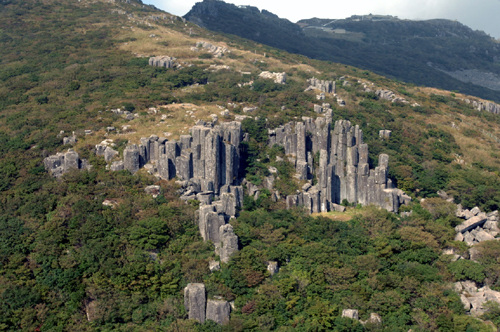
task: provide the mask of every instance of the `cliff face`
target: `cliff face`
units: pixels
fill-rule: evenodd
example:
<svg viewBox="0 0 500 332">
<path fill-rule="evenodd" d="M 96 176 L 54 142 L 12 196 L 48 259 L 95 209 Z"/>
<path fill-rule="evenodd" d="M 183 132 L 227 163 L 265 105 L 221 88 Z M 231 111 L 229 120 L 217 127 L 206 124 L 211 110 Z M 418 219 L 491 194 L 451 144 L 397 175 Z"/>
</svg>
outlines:
<svg viewBox="0 0 500 332">
<path fill-rule="evenodd" d="M 367 16 L 356 16 L 342 20 L 320 19 L 315 18 L 299 21 L 297 25 L 264 10 L 260 11 L 254 7 L 239 7 L 216 0 L 206 0 L 195 5 L 185 18 L 199 25 L 212 30 L 233 34 L 288 51 L 305 55 L 312 58 L 337 62 L 367 69 L 389 77 L 408 82 L 450 90 L 454 90 L 492 100 L 500 101 L 498 83 L 490 78 L 500 75 L 500 70 L 497 65 L 500 60 L 500 45 L 482 31 L 475 31 L 457 21 L 443 20 L 412 21 L 377 15 Z M 464 70 L 474 71 L 474 77 L 459 75 Z"/>
</svg>

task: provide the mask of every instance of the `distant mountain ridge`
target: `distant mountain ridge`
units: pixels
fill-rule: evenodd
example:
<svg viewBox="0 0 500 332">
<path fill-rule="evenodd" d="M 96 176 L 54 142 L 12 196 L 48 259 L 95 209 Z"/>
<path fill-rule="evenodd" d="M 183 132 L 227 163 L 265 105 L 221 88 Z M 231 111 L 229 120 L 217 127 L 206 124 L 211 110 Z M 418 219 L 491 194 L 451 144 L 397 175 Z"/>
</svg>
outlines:
<svg viewBox="0 0 500 332">
<path fill-rule="evenodd" d="M 475 31 L 456 21 L 438 19 L 423 21 L 401 20 L 394 16 L 374 15 L 355 15 L 346 19 L 320 19 L 316 18 L 300 20 L 295 24 L 266 11 L 250 6 L 236 6 L 220 0 L 205 0 L 196 4 L 184 17 L 190 21 L 208 29 L 233 34 L 288 51 L 305 55 L 312 58 L 342 63 L 374 71 L 382 75 L 420 85 L 432 86 L 449 90 L 455 90 L 488 99 L 500 101 L 500 90 L 497 80 L 500 75 L 500 44 L 482 31 Z"/>
</svg>

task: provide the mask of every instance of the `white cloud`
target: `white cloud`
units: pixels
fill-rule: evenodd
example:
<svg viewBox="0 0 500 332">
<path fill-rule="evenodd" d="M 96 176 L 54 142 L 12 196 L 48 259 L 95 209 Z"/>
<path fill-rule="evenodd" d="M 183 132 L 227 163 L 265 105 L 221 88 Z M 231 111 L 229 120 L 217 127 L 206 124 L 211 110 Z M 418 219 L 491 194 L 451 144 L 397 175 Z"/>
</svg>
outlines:
<svg viewBox="0 0 500 332">
<path fill-rule="evenodd" d="M 500 0 L 389 0 L 354 0 L 339 2 L 340 1 L 309 0 L 306 4 L 302 1 L 290 0 L 228 0 L 227 2 L 239 5 L 250 5 L 273 12 L 279 16 L 295 22 L 301 19 L 316 17 L 325 18 L 343 18 L 358 14 L 379 14 L 394 15 L 404 19 L 424 19 L 443 18 L 456 20 L 476 30 L 483 30 L 495 37 L 500 38 L 500 27 L 497 23 L 497 17 L 500 12 Z M 173 14 L 181 16 L 185 15 L 197 1 L 193 0 L 143 0 L 147 3 L 150 3 Z"/>
</svg>

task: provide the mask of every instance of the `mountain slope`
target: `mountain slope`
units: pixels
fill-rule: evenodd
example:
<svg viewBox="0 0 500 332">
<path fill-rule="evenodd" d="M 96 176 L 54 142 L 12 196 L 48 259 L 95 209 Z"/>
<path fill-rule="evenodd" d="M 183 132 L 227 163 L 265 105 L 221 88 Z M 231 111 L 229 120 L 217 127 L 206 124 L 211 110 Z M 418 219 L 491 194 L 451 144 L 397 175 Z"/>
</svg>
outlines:
<svg viewBox="0 0 500 332">
<path fill-rule="evenodd" d="M 318 19 L 302 20 L 297 23 L 304 28 L 300 32 L 298 27 L 287 20 L 261 13 L 257 9 L 242 8 L 216 0 L 205 0 L 196 4 L 185 17 L 198 25 L 217 31 L 233 34 L 288 51 L 305 55 L 312 58 L 343 63 L 374 71 L 380 74 L 411 83 L 458 91 L 496 101 L 500 101 L 497 82 L 500 74 L 498 63 L 500 56 L 500 47 L 496 41 L 482 32 L 474 31 L 460 23 L 446 20 L 413 21 L 372 17 L 368 16 L 363 19 L 357 17 L 343 20 Z M 476 71 L 463 72 L 472 69 Z"/>
<path fill-rule="evenodd" d="M 465 309 L 451 283 L 468 281 L 500 291 L 497 259 L 500 249 L 496 240 L 475 245 L 475 263 L 465 242 L 455 241 L 456 203 L 490 213 L 500 207 L 499 153 L 500 115 L 476 110 L 481 98 L 405 84 L 354 67 L 308 59 L 237 37 L 220 35 L 138 2 L 34 1 L 0 3 L 0 142 L 0 329 L 10 331 L 134 331 L 355 330 L 422 331 L 426 330 L 489 331 L 492 323 L 500 324 L 498 306 L 481 308 L 482 322 Z M 413 214 L 402 216 L 373 207 L 347 206 L 347 211 L 310 216 L 300 208 L 285 210 L 284 195 L 293 194 L 306 183 L 297 181 L 283 148 L 267 145 L 267 134 L 277 126 L 306 117 L 322 117 L 314 111 L 315 103 L 331 103 L 332 121 L 347 120 L 361 128 L 370 147 L 370 166 L 376 166 L 379 153 L 389 154 L 389 178 L 414 199 L 404 210 Z M 135 173 L 109 170 L 111 163 L 123 158 L 125 147 L 153 135 L 176 140 L 198 121 L 212 122 L 215 114 L 221 123 L 252 116 L 241 123 L 249 138 L 242 155 L 243 173 L 248 180 L 240 216 L 229 221 L 239 239 L 239 249 L 226 264 L 215 254 L 213 243 L 202 240 L 198 222 L 199 201 L 182 201 L 178 195 L 183 183 L 158 178 L 144 168 Z M 190 283 L 204 283 L 208 300 L 235 302 L 227 325 L 189 320 L 184 303 L 184 288 Z M 66 151 L 70 147 L 94 167 L 87 170 L 71 170 L 56 180 L 44 168 L 44 157 Z M 318 89 L 305 92 L 312 77 L 336 82 L 336 96 L 328 93 L 318 102 Z M 149 56 L 175 56 L 175 68 L 150 67 Z M 342 316 L 343 309 L 356 309 L 364 322 L 375 312 L 383 320 L 365 323 Z M 104 141 L 119 153 L 108 160 L 96 155 L 96 146 Z M 287 73 L 286 85 L 259 76 L 265 71 Z M 263 187 L 272 166 L 277 170 L 273 191 Z M 203 41 L 228 50 L 219 58 L 203 45 Z M 394 91 L 399 100 L 387 100 L 374 92 L 381 89 Z M 453 204 L 435 196 L 438 189 L 455 197 Z M 279 272 L 271 276 L 268 261 L 279 265 Z M 393 131 L 389 138 L 380 138 L 380 129 Z M 454 255 L 443 254 L 444 248 L 464 258 L 454 262 Z M 72 145 L 63 145 L 63 139 L 74 137 L 78 140 Z M 209 271 L 209 263 L 220 262 L 220 270 Z M 156 196 L 150 185 L 159 185 L 161 192 Z M 249 195 L 250 187 L 258 188 L 260 195 Z M 242 112 L 245 107 L 256 108 L 252 113 Z"/>
</svg>

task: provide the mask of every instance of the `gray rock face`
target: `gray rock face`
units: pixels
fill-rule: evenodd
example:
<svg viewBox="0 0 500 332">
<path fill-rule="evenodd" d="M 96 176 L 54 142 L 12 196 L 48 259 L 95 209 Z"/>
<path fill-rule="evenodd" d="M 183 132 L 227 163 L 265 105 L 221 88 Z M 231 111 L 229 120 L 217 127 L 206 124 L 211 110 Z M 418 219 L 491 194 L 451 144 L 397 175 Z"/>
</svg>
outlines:
<svg viewBox="0 0 500 332">
<path fill-rule="evenodd" d="M 230 53 L 230 50 L 224 47 L 217 46 L 212 44 L 205 41 L 199 41 L 196 46 L 199 47 L 203 48 L 214 55 L 214 57 L 218 58 L 221 57 L 226 53 Z"/>
<path fill-rule="evenodd" d="M 332 132 L 327 118 L 319 117 L 314 121 L 304 117 L 302 122 L 289 123 L 269 132 L 269 146 L 277 144 L 285 148 L 285 153 L 294 157 L 296 168 L 296 178 L 300 180 L 310 180 L 315 174 L 318 180 L 317 192 L 304 194 L 303 204 L 299 204 L 300 198 L 291 197 L 287 202 L 287 206 L 291 207 L 299 205 L 303 205 L 312 212 L 324 212 L 336 207 L 345 199 L 352 203 L 359 203 L 363 205 L 373 204 L 386 209 L 391 212 L 397 212 L 400 205 L 409 203 L 412 199 L 402 191 L 394 188 L 387 176 L 389 163 L 389 157 L 384 154 L 379 157 L 379 166 L 372 170 L 369 169 L 368 160 L 368 145 L 363 142 L 363 134 L 359 126 L 352 126 L 350 122 L 345 120 L 336 121 Z M 313 156 L 320 152 L 319 168 L 314 169 Z M 305 134 L 312 133 L 311 137 Z"/>
<path fill-rule="evenodd" d="M 209 299 L 207 302 L 206 315 L 206 319 L 209 319 L 219 324 L 219 325 L 223 325 L 229 322 L 231 307 L 229 302 L 220 300 L 213 300 Z"/>
<path fill-rule="evenodd" d="M 279 270 L 278 262 L 274 261 L 271 261 L 267 262 L 267 269 L 269 272 L 271 276 L 272 276 L 280 271 Z"/>
<path fill-rule="evenodd" d="M 209 262 L 209 268 L 211 272 L 220 270 L 220 263 L 217 261 L 213 260 Z"/>
<path fill-rule="evenodd" d="M 110 169 L 112 171 L 120 171 L 125 169 L 123 161 L 116 161 L 111 164 Z"/>
<path fill-rule="evenodd" d="M 145 188 L 145 192 L 155 198 L 159 195 L 160 195 L 161 191 L 161 190 L 160 186 L 156 185 L 150 185 L 152 186 L 148 186 Z"/>
<path fill-rule="evenodd" d="M 455 227 L 455 230 L 458 232 L 464 233 L 468 231 L 484 224 L 487 220 L 487 219 L 486 215 L 478 215 L 480 216 L 476 216 L 469 219 L 465 222 Z"/>
<path fill-rule="evenodd" d="M 342 313 L 342 317 L 347 318 L 358 320 L 359 320 L 359 315 L 358 310 L 350 309 L 343 309 Z"/>
<path fill-rule="evenodd" d="M 137 145 L 133 144 L 126 147 L 123 153 L 124 161 L 124 168 L 132 173 L 134 173 L 138 171 L 140 167 L 140 156 L 139 149 Z"/>
<path fill-rule="evenodd" d="M 467 245 L 472 246 L 478 243 L 485 241 L 495 240 L 495 237 L 500 233 L 500 229 L 498 227 L 498 211 L 494 211 L 488 214 L 482 213 L 478 207 L 476 207 L 471 210 L 463 210 L 460 204 L 457 207 L 456 216 L 466 219 L 463 223 L 455 227 L 456 232 L 455 241 L 464 241 Z"/>
<path fill-rule="evenodd" d="M 106 162 L 110 162 L 117 154 L 118 156 L 118 151 L 116 151 L 110 147 L 109 146 L 105 148 L 104 154 L 104 158 Z"/>
<path fill-rule="evenodd" d="M 176 58 L 171 57 L 167 56 L 159 56 L 155 57 L 151 57 L 149 60 L 149 65 L 158 67 L 173 68 L 175 63 Z"/>
<path fill-rule="evenodd" d="M 80 160 L 78 153 L 72 149 L 68 149 L 67 153 L 60 153 L 44 158 L 44 164 L 45 168 L 52 176 L 56 177 L 60 177 L 65 173 L 72 169 L 91 169 L 91 165 L 88 165 L 86 159 Z"/>
<path fill-rule="evenodd" d="M 66 144 L 72 145 L 76 144 L 77 140 L 76 136 L 71 136 L 67 137 L 64 137 L 63 140 L 63 145 L 68 145 Z"/>
<path fill-rule="evenodd" d="M 487 286 L 478 289 L 474 282 L 470 281 L 466 281 L 462 282 L 458 282 L 454 284 L 454 288 L 460 296 L 463 304 L 466 311 L 470 312 L 471 315 L 476 317 L 480 316 L 486 312 L 485 303 L 489 301 L 495 302 L 500 304 L 500 292 L 494 291 Z"/>
<path fill-rule="evenodd" d="M 307 80 L 307 83 L 310 85 L 308 89 L 305 90 L 313 89 L 317 89 L 326 94 L 335 94 L 336 90 L 335 81 L 320 80 L 313 77 L 313 78 Z"/>
<path fill-rule="evenodd" d="M 392 131 L 388 130 L 380 130 L 379 133 L 379 137 L 382 138 L 390 138 L 390 137 L 392 133 Z"/>
<path fill-rule="evenodd" d="M 270 79 L 274 80 L 275 83 L 280 84 L 285 84 L 286 82 L 286 74 L 285 72 L 279 73 L 274 73 L 266 71 L 263 72 L 259 74 L 259 77 L 267 79 Z"/>
<path fill-rule="evenodd" d="M 228 263 L 232 255 L 238 251 L 238 237 L 234 233 L 233 228 L 229 223 L 220 227 L 220 238 L 221 244 L 220 251 L 220 258 L 223 263 Z"/>
<path fill-rule="evenodd" d="M 185 287 L 184 292 L 184 305 L 186 310 L 188 314 L 189 319 L 194 319 L 201 323 L 204 323 L 206 315 L 205 316 L 206 304 L 206 299 L 205 288 L 204 284 L 196 283 L 190 283 Z"/>
</svg>

